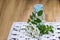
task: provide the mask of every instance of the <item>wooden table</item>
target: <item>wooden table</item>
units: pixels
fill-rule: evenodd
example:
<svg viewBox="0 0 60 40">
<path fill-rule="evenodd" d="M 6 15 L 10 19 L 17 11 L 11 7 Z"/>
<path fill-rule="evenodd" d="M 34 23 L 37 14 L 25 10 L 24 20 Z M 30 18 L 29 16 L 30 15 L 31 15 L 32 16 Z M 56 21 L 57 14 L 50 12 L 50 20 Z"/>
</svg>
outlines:
<svg viewBox="0 0 60 40">
<path fill-rule="evenodd" d="M 0 40 L 7 40 L 8 33 L 9 33 L 11 26 L 13 22 L 18 22 L 16 21 L 20 22 L 24 21 L 23 22 L 27 21 L 27 19 L 28 19 L 30 14 L 33 12 L 33 8 L 34 4 L 39 3 L 45 4 L 44 5 L 44 12 L 46 15 L 46 21 L 55 22 L 59 22 L 60 20 L 60 4 L 58 0 L 48 0 L 50 1 L 46 0 L 41 0 L 43 1 L 39 0 L 0 0 Z"/>
</svg>

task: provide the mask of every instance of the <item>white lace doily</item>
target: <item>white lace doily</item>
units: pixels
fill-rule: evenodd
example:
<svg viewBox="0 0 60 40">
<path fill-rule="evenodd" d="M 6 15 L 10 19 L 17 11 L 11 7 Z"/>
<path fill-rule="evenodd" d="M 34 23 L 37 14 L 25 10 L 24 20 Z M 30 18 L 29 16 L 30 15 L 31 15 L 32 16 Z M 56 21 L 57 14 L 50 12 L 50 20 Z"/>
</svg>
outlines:
<svg viewBox="0 0 60 40">
<path fill-rule="evenodd" d="M 28 37 L 30 36 L 27 36 L 25 31 L 20 29 L 27 27 L 26 26 L 24 26 L 28 24 L 25 22 L 14 22 L 11 28 L 9 35 L 8 34 L 8 39 L 6 40 L 37 40 L 39 39 Z M 45 25 L 50 25 L 54 26 L 54 33 L 53 33 L 46 35 L 41 36 L 41 40 L 60 40 L 60 23 L 58 22 L 46 22 Z"/>
</svg>

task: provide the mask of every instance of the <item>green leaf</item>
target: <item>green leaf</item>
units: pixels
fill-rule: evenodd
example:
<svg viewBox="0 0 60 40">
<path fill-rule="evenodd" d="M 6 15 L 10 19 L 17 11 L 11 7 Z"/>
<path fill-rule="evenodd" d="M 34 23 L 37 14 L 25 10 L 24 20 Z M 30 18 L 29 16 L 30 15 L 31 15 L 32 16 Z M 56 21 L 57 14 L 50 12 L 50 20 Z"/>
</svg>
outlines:
<svg viewBox="0 0 60 40">
<path fill-rule="evenodd" d="M 38 23 L 43 22 L 38 18 L 37 17 L 35 21 Z"/>
<path fill-rule="evenodd" d="M 30 19 L 28 19 L 27 23 L 31 22 L 30 21 Z"/>
<path fill-rule="evenodd" d="M 37 20 L 33 20 L 37 23 L 41 23 Z"/>
<path fill-rule="evenodd" d="M 49 31 L 53 33 L 55 31 L 51 30 Z"/>
<path fill-rule="evenodd" d="M 54 31 L 53 30 L 53 26 L 50 26 L 50 30 L 49 31 L 53 33 Z"/>
<path fill-rule="evenodd" d="M 37 25 L 37 23 L 33 21 L 31 21 L 31 23 Z"/>
<path fill-rule="evenodd" d="M 48 30 L 47 31 L 46 29 L 45 34 L 48 34 Z"/>
<path fill-rule="evenodd" d="M 35 17 L 37 16 L 32 12 L 32 16 Z"/>
<path fill-rule="evenodd" d="M 34 20 L 33 19 L 33 16 L 31 15 L 30 14 L 30 19 Z"/>
<path fill-rule="evenodd" d="M 38 16 L 41 16 L 43 14 L 43 10 L 41 10 L 38 12 Z"/>
<path fill-rule="evenodd" d="M 54 31 L 53 30 L 53 26 L 48 26 L 47 24 L 47 27 L 48 31 L 53 33 Z"/>
<path fill-rule="evenodd" d="M 32 28 L 31 26 L 32 32 L 34 30 L 33 26 Z"/>
</svg>

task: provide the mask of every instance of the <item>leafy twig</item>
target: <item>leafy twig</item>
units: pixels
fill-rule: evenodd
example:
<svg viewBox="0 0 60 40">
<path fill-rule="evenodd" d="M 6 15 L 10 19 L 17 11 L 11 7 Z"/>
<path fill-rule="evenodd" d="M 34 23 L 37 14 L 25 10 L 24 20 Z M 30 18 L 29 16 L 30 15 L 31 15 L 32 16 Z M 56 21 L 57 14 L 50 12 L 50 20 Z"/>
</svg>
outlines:
<svg viewBox="0 0 60 40">
<path fill-rule="evenodd" d="M 53 30 L 53 26 L 49 25 L 40 24 L 43 23 L 41 22 L 43 21 L 36 17 L 38 16 L 42 16 L 43 12 L 43 10 L 40 10 L 37 14 L 37 16 L 32 12 L 32 16 L 31 14 L 30 17 L 27 22 L 28 23 L 32 23 L 30 24 L 36 25 L 36 26 L 39 30 L 41 35 L 46 34 L 50 33 L 49 32 L 53 33 L 54 31 Z"/>
</svg>

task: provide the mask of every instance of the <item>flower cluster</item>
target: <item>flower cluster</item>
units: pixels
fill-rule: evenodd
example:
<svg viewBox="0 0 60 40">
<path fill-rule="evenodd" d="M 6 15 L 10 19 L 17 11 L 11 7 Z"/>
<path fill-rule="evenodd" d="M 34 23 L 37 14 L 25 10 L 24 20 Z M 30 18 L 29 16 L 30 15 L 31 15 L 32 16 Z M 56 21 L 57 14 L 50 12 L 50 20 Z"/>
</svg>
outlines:
<svg viewBox="0 0 60 40">
<path fill-rule="evenodd" d="M 36 26 L 37 25 L 34 25 L 30 23 L 31 24 L 28 24 L 26 29 L 28 30 L 26 32 L 32 37 L 39 37 L 40 33 L 40 32 Z"/>
</svg>

